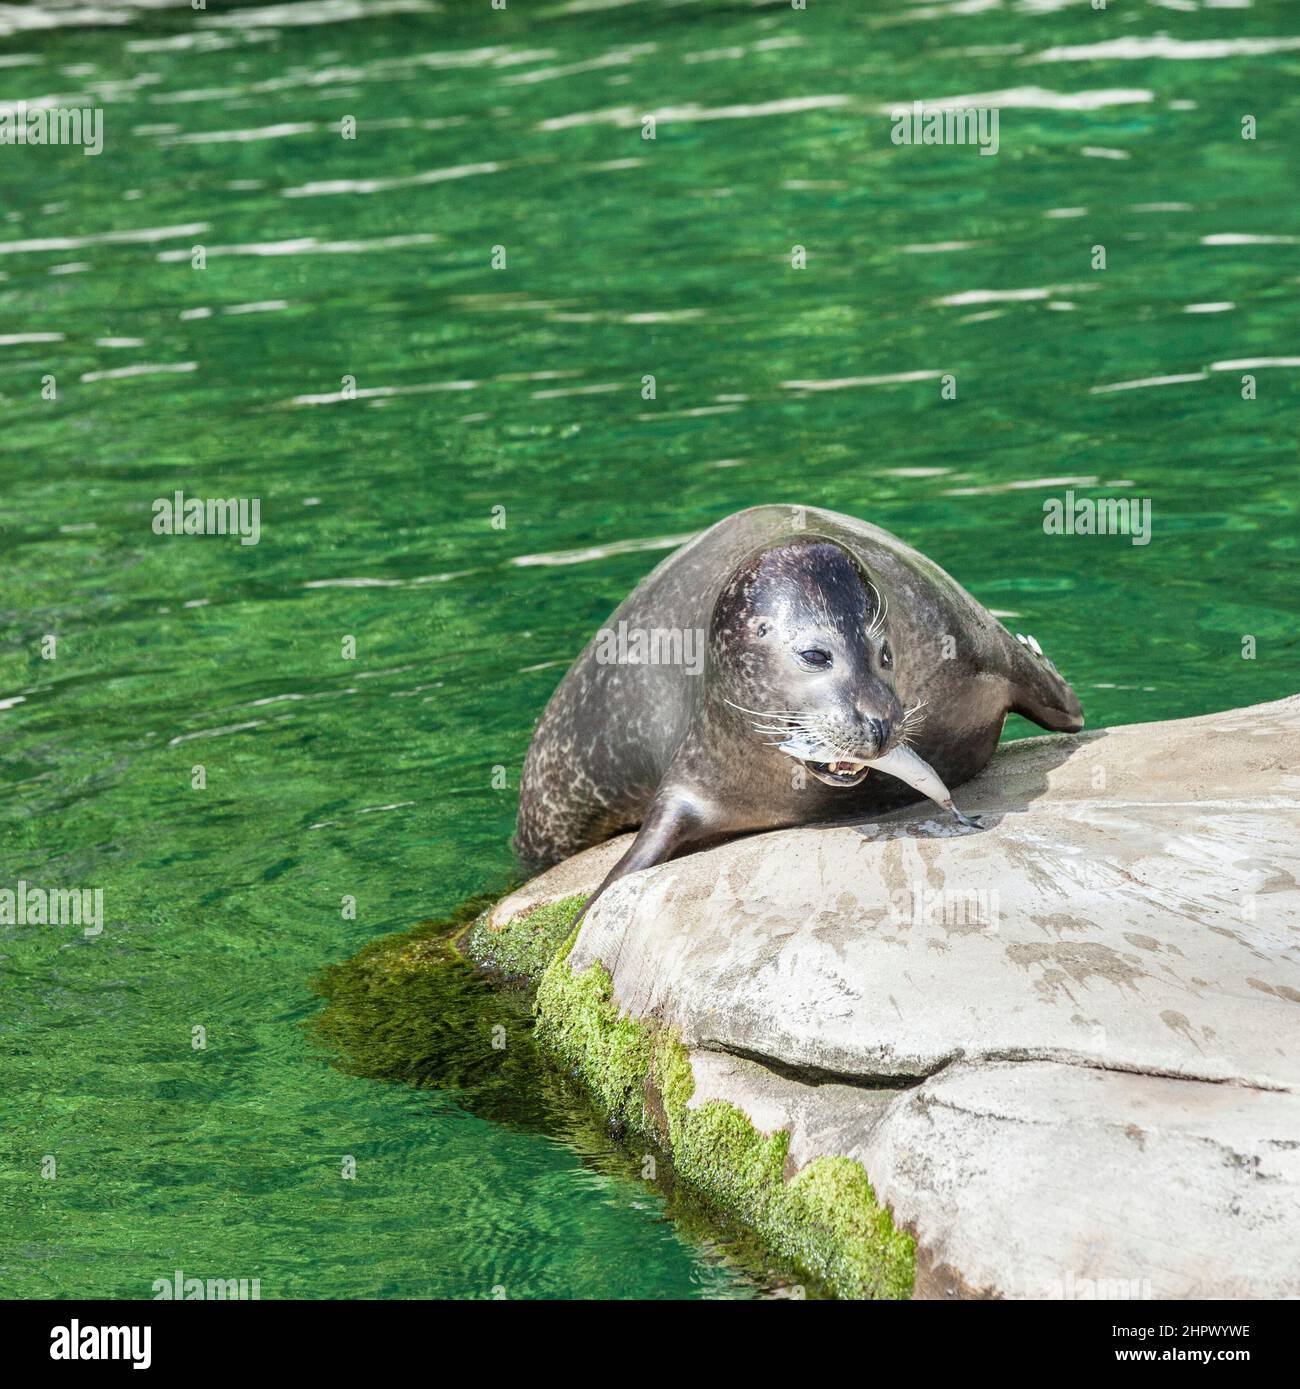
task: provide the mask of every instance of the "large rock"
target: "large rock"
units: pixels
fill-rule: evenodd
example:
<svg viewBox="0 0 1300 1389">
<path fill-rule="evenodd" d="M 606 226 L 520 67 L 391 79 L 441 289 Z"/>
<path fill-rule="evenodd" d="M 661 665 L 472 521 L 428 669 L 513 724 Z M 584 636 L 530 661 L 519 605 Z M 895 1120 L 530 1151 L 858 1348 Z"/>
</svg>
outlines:
<svg viewBox="0 0 1300 1389">
<path fill-rule="evenodd" d="M 788 830 L 735 841 L 623 879 L 588 913 L 567 960 L 575 974 L 602 963 L 620 1011 L 671 1029 L 690 1051 L 695 1107 L 721 1097 L 740 1107 L 760 1132 L 789 1131 L 789 1170 L 831 1154 L 860 1161 L 882 1202 L 917 1239 L 917 1294 L 1019 1296 L 1300 1296 L 1300 900 L 1297 894 L 1300 697 L 1223 714 L 1008 745 L 956 799 L 987 828 L 970 832 L 928 806 L 868 824 Z M 496 907 L 493 922 L 596 886 L 623 846 L 622 840 L 569 860 Z"/>
</svg>

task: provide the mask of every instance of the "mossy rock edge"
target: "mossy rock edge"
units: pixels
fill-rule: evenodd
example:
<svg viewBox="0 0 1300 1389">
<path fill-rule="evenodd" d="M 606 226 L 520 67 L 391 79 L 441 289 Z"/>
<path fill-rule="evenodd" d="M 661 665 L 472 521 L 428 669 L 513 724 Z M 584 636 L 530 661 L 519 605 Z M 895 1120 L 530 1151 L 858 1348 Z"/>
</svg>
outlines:
<svg viewBox="0 0 1300 1389">
<path fill-rule="evenodd" d="M 669 1028 L 618 1013 L 608 972 L 598 963 L 575 975 L 566 960 L 577 933 L 571 924 L 585 899 L 574 895 L 493 925 L 486 913 L 464 939 L 463 948 L 478 965 L 511 978 L 525 977 L 535 982 L 536 1037 L 550 1055 L 580 1078 L 598 1106 L 613 1122 L 651 1141 L 670 1155 L 676 1174 L 722 1211 L 753 1229 L 773 1249 L 844 1298 L 909 1298 L 915 1282 L 915 1250 L 912 1235 L 895 1229 L 889 1211 L 879 1203 L 863 1167 L 842 1155 L 815 1158 L 789 1180 L 784 1176 L 790 1135 L 783 1131 L 763 1137 L 739 1107 L 718 1099 L 690 1109 L 694 1080 L 687 1050 Z"/>
</svg>

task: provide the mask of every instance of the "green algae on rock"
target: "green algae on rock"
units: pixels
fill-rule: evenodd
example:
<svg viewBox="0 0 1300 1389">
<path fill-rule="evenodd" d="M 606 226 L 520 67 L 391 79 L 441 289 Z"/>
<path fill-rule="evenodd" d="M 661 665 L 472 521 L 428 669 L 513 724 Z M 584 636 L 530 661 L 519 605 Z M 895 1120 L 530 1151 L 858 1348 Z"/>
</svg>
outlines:
<svg viewBox="0 0 1300 1389">
<path fill-rule="evenodd" d="M 484 912 L 473 925 L 465 940 L 464 952 L 482 968 L 510 979 L 536 980 L 568 939 L 573 929 L 574 919 L 586 899 L 579 895 L 527 909 L 499 924 L 492 923 L 490 912 Z"/>
<path fill-rule="evenodd" d="M 818 1279 L 839 1296 L 854 1298 L 908 1298 L 915 1280 L 914 1242 L 909 1234 L 895 1230 L 889 1212 L 879 1205 L 863 1167 L 846 1157 L 818 1157 L 787 1181 L 784 1173 L 790 1136 L 782 1130 L 764 1138 L 737 1106 L 716 1099 L 692 1109 L 694 1080 L 687 1050 L 668 1030 L 621 1015 L 612 998 L 609 975 L 598 962 L 576 976 L 569 968 L 564 950 L 551 962 L 539 982 L 536 1005 L 538 1039 L 582 1077 L 602 1108 L 617 1120 L 661 1145 L 671 1156 L 677 1174 L 724 1211 L 751 1227 L 776 1251 Z"/>
<path fill-rule="evenodd" d="M 575 975 L 566 961 L 576 932 L 571 925 L 586 898 L 577 894 L 492 923 L 486 913 L 465 940 L 466 951 L 486 967 L 513 977 L 525 974 L 536 981 L 536 1036 L 546 1051 L 581 1078 L 600 1110 L 615 1124 L 654 1142 L 670 1155 L 676 1174 L 717 1208 L 755 1231 L 771 1248 L 842 1297 L 907 1298 L 916 1277 L 911 1235 L 895 1230 L 888 1211 L 879 1205 L 863 1167 L 846 1157 L 820 1156 L 787 1180 L 788 1133 L 762 1136 L 739 1108 L 718 1098 L 692 1108 L 695 1082 L 687 1050 L 669 1030 L 621 1014 L 613 1000 L 608 972 L 598 963 Z"/>
</svg>

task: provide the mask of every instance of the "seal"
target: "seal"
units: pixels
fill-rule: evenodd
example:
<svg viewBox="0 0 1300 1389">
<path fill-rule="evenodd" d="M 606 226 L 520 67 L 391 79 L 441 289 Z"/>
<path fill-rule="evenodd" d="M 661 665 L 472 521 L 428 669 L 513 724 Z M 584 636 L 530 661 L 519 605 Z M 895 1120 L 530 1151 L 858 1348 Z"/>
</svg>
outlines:
<svg viewBox="0 0 1300 1389">
<path fill-rule="evenodd" d="M 630 828 L 639 832 L 595 895 L 625 875 L 737 834 L 883 813 L 927 795 L 969 825 L 977 823 L 957 811 L 947 787 L 967 781 L 990 761 L 1009 711 L 1052 731 L 1073 732 L 1084 726 L 1080 702 L 1032 637 L 1014 636 L 940 567 L 885 530 L 846 515 L 809 507 L 768 505 L 731 514 L 675 551 L 642 581 L 586 647 L 558 686 L 538 723 L 524 765 L 514 848 L 527 868 L 542 868 Z"/>
</svg>

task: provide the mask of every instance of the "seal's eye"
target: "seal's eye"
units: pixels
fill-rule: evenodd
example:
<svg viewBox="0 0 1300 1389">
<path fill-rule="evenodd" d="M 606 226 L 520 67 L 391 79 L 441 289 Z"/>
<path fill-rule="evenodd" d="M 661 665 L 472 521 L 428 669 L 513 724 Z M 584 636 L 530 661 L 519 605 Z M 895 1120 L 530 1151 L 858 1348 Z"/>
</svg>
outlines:
<svg viewBox="0 0 1300 1389">
<path fill-rule="evenodd" d="M 832 663 L 830 654 L 820 649 L 809 649 L 799 653 L 800 659 L 808 665 L 816 669 L 825 669 L 830 667 Z"/>
<path fill-rule="evenodd" d="M 883 668 L 887 669 L 892 668 L 893 663 L 892 652 L 891 648 L 887 640 L 882 642 L 880 654 L 880 661 Z"/>
</svg>

